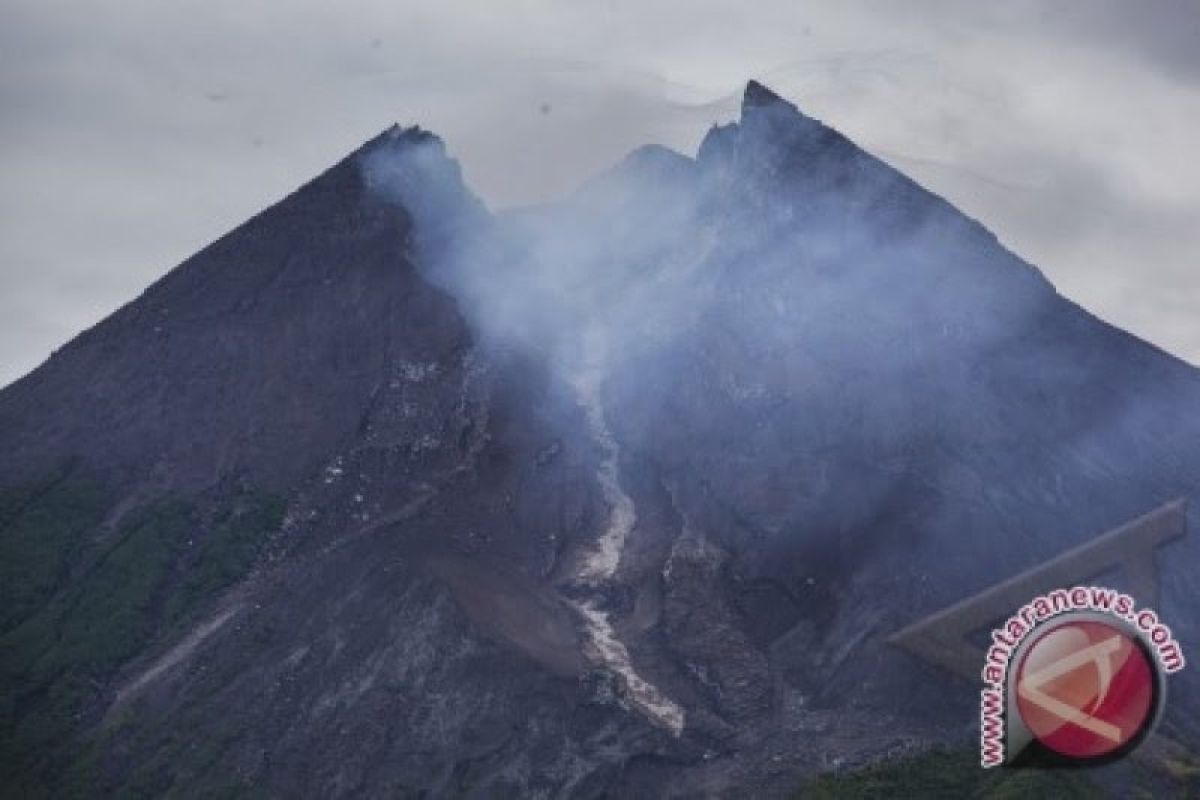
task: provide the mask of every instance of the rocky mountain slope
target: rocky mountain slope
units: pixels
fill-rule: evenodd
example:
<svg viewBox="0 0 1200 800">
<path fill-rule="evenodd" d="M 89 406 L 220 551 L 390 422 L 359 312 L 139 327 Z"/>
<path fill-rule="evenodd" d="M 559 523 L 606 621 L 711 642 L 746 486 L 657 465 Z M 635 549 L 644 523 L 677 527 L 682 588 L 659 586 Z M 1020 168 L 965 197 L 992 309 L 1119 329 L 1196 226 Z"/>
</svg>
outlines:
<svg viewBox="0 0 1200 800">
<path fill-rule="evenodd" d="M 193 257 L 0 395 L 0 740 L 6 792 L 63 795 L 103 792 L 296 796 L 643 796 L 787 793 L 803 776 L 933 744 L 970 741 L 977 691 L 883 642 L 910 622 L 1200 486 L 1200 372 L 1086 314 L 972 220 L 756 83 L 749 84 L 739 121 L 710 130 L 695 158 L 645 147 L 556 205 L 493 214 L 473 197 L 439 139 L 417 129 L 393 129 Z M 1184 645 L 1200 640 L 1195 537 L 1184 538 L 1163 558 L 1160 609 Z M 1187 670 L 1174 680 L 1167 724 L 1177 740 L 1200 745 L 1197 687 Z"/>
</svg>

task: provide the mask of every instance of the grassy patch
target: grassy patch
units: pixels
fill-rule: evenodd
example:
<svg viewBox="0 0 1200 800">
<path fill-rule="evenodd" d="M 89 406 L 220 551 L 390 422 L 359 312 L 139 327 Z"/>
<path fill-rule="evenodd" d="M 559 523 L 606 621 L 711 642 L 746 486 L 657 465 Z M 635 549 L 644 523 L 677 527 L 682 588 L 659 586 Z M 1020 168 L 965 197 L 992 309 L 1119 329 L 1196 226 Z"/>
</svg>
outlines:
<svg viewBox="0 0 1200 800">
<path fill-rule="evenodd" d="M 278 527 L 283 504 L 265 495 L 244 493 L 218 504 L 222 511 L 204 517 L 192 504 L 170 501 L 142 510 L 118 530 L 98 538 L 92 535 L 104 505 L 94 492 L 60 482 L 42 492 L 8 492 L 0 496 L 0 545 L 25 571 L 6 564 L 5 568 L 21 579 L 18 587 L 3 590 L 21 604 L 0 634 L 0 781 L 20 795 L 44 796 L 70 750 L 71 734 L 120 666 L 161 636 L 184 624 L 201 605 L 244 575 L 256 559 L 268 532 Z"/>
<path fill-rule="evenodd" d="M 965 751 L 934 751 L 925 754 L 882 762 L 860 770 L 821 776 L 801 789 L 796 796 L 797 800 L 815 800 L 917 797 L 938 800 L 1069 800 L 1100 800 L 1108 796 L 1079 771 L 987 770 L 980 768 L 976 754 Z"/>
<path fill-rule="evenodd" d="M 261 551 L 265 533 L 277 529 L 282 519 L 285 505 L 280 499 L 260 494 L 243 496 L 217 520 L 202 540 L 188 544 L 188 552 L 182 567 L 183 577 L 166 604 L 166 615 L 169 622 L 176 623 L 183 619 L 202 601 L 241 578 L 253 564 Z"/>
<path fill-rule="evenodd" d="M 86 533 L 100 523 L 106 504 L 102 492 L 88 485 L 69 485 L 57 477 L 41 485 L 0 491 L 0 633 L 10 630 L 45 604 L 66 579 L 68 569 L 86 541 Z"/>
</svg>

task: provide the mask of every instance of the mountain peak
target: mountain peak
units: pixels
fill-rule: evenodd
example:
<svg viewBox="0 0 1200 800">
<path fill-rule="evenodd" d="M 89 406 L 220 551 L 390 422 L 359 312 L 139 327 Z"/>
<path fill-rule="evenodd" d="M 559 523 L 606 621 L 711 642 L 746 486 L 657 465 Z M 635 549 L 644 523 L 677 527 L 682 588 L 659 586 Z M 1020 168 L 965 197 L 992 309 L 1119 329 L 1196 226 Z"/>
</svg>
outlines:
<svg viewBox="0 0 1200 800">
<path fill-rule="evenodd" d="M 482 204 L 466 186 L 459 163 L 448 151 L 443 140 L 435 134 L 416 126 L 406 128 L 394 124 L 371 141 L 354 156 L 366 186 L 384 199 L 399 205 L 427 231 L 438 229 L 445 223 L 483 212 Z"/>
<path fill-rule="evenodd" d="M 761 83 L 752 79 L 746 85 L 743 95 L 742 107 L 743 113 L 749 108 L 759 106 L 766 106 L 780 103 L 790 106 L 792 105 Z"/>
<path fill-rule="evenodd" d="M 696 159 L 702 163 L 727 163 L 737 148 L 737 143 L 749 130 L 751 140 L 769 144 L 772 149 L 787 148 L 799 138 L 819 137 L 828 131 L 823 124 L 801 112 L 796 106 L 756 80 L 749 80 L 744 89 L 739 119 L 723 125 L 714 124 L 700 144 Z"/>
<path fill-rule="evenodd" d="M 352 158 L 367 158 L 381 151 L 390 151 L 394 153 L 406 149 L 422 149 L 443 158 L 447 157 L 445 143 L 438 135 L 417 125 L 405 126 L 395 123 L 366 142 L 352 154 Z"/>
</svg>

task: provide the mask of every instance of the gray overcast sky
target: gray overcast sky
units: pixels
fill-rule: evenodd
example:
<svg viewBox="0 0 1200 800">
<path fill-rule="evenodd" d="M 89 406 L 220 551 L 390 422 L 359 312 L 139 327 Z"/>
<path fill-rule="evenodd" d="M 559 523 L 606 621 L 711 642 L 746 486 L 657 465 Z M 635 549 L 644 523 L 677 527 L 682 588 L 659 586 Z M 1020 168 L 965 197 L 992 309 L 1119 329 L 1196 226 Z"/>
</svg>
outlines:
<svg viewBox="0 0 1200 800">
<path fill-rule="evenodd" d="M 710 123 L 733 118 L 744 81 L 754 76 L 987 224 L 1015 252 L 1042 268 L 1060 290 L 1101 316 L 1194 363 L 1200 363 L 1200 160 L 1200 1 L 1182 0 L 953 2 L 665 0 L 454 2 L 336 2 L 7 0 L 0 16 L 0 386 L 24 374 L 64 341 L 132 298 L 168 268 L 327 167 L 392 121 L 429 127 L 447 140 L 474 188 L 495 208 L 558 196 L 640 143 L 659 142 L 691 154 Z"/>
</svg>

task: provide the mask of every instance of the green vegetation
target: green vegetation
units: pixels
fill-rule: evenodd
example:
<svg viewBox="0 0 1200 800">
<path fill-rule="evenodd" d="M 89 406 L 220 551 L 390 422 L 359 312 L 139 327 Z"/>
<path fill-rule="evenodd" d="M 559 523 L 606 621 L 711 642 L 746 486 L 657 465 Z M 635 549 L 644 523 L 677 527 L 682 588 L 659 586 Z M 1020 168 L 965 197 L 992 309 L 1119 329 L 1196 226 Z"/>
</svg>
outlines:
<svg viewBox="0 0 1200 800">
<path fill-rule="evenodd" d="M 97 490 L 56 480 L 36 489 L 0 492 L 0 596 L 5 603 L 0 629 L 0 773 L 0 782 L 17 795 L 43 796 L 50 793 L 44 780 L 63 764 L 72 733 L 118 668 L 157 638 L 175 634 L 203 604 L 244 575 L 257 558 L 266 534 L 278 527 L 283 505 L 274 498 L 247 492 L 217 503 L 220 513 L 205 516 L 192 504 L 168 500 L 140 510 L 116 530 L 102 531 L 99 527 L 106 504 Z"/>
<path fill-rule="evenodd" d="M 218 520 L 202 541 L 196 542 L 194 549 L 186 558 L 183 579 L 167 602 L 167 617 L 170 622 L 175 623 L 186 617 L 199 603 L 216 592 L 230 585 L 243 576 L 252 565 L 260 552 L 265 532 L 277 529 L 282 519 L 285 504 L 277 498 L 257 494 L 244 497 Z"/>
<path fill-rule="evenodd" d="M 920 755 L 886 761 L 860 770 L 822 776 L 803 788 L 796 796 L 800 800 L 830 800 L 834 798 L 868 799 L 883 798 L 926 798 L 930 800 L 1065 800 L 1099 800 L 1107 796 L 1080 771 L 986 770 L 980 768 L 976 754 L 966 751 L 934 751 Z"/>
<path fill-rule="evenodd" d="M 58 478 L 39 486 L 13 490 L 0 490 L 0 633 L 7 631 L 41 607 L 64 581 L 71 560 L 85 541 L 85 534 L 99 524 L 104 508 L 104 499 L 101 491 L 89 486 L 67 486 Z"/>
</svg>

